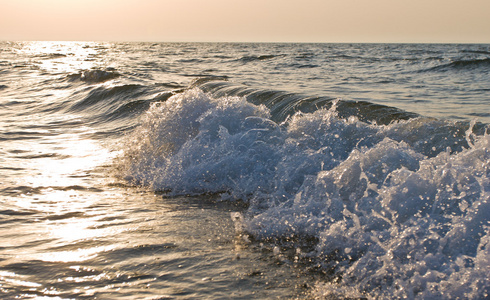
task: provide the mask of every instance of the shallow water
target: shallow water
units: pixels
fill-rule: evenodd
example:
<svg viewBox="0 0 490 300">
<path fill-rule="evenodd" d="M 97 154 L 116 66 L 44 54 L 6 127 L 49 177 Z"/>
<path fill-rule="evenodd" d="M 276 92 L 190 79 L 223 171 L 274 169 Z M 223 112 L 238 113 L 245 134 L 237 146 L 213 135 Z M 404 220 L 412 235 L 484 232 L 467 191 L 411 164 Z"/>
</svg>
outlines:
<svg viewBox="0 0 490 300">
<path fill-rule="evenodd" d="M 417 299 L 450 298 L 483 299 L 489 295 L 490 153 L 488 148 L 490 45 L 304 44 L 221 44 L 2 42 L 0 56 L 0 291 L 4 298 L 195 299 L 238 299 L 363 297 L 380 299 L 394 297 Z"/>
<path fill-rule="evenodd" d="M 206 199 L 182 198 L 163 199 L 151 193 L 131 191 L 121 192 L 121 187 L 91 193 L 69 191 L 64 199 L 59 195 L 56 201 L 36 201 L 36 210 L 22 211 L 18 209 L 2 213 L 11 220 L 2 226 L 2 293 L 5 298 L 30 298 L 34 297 L 92 299 L 205 299 L 251 299 L 290 298 L 302 292 L 305 279 L 299 277 L 291 266 L 283 263 L 265 251 L 249 248 L 247 242 L 236 236 L 231 223 L 230 213 L 235 207 L 220 207 Z M 55 214 L 51 213 L 50 205 L 58 207 Z M 71 202 L 60 208 L 62 200 Z"/>
</svg>

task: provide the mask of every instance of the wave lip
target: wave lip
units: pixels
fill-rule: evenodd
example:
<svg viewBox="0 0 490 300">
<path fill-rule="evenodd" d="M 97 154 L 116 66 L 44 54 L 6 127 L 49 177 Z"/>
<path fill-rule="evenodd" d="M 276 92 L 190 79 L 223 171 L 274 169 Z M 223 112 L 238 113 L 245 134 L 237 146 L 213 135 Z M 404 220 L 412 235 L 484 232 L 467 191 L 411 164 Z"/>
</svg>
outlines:
<svg viewBox="0 0 490 300">
<path fill-rule="evenodd" d="M 256 89 L 241 85 L 234 84 L 226 81 L 214 80 L 199 80 L 193 85 L 216 97 L 231 96 L 245 97 L 250 102 L 257 105 L 264 105 L 271 110 L 272 119 L 277 122 L 281 122 L 298 112 L 309 113 L 313 112 L 319 109 L 330 109 L 335 103 L 337 116 L 346 119 L 350 117 L 355 117 L 362 121 L 380 124 L 388 124 L 394 121 L 405 120 L 412 118 L 419 117 L 419 115 L 392 107 L 372 103 L 365 101 L 349 101 L 328 97 L 320 97 L 305 96 L 300 94 L 290 93 L 280 91 Z"/>
</svg>

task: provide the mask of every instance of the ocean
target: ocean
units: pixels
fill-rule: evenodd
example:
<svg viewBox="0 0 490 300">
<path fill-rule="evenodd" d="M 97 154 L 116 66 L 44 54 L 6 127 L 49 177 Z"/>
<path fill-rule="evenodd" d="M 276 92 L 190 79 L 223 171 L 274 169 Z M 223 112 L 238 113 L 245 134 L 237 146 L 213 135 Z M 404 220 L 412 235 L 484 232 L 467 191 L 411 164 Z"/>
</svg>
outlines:
<svg viewBox="0 0 490 300">
<path fill-rule="evenodd" d="M 490 293 L 490 45 L 461 44 L 132 43 L 90 42 L 0 42 L 0 299 L 459 299 L 489 299 Z"/>
</svg>

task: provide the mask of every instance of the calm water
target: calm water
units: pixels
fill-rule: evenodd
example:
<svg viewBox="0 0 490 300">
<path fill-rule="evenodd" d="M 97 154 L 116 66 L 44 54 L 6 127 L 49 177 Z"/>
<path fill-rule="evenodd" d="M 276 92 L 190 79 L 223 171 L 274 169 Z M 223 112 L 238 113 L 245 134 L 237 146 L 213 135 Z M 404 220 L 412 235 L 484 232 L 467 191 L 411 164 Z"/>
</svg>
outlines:
<svg viewBox="0 0 490 300">
<path fill-rule="evenodd" d="M 235 44 L 0 42 L 0 298 L 85 299 L 265 299 L 282 298 L 335 299 L 345 297 L 431 299 L 486 299 L 490 293 L 490 141 L 488 125 L 490 121 L 490 45 L 308 44 Z"/>
</svg>

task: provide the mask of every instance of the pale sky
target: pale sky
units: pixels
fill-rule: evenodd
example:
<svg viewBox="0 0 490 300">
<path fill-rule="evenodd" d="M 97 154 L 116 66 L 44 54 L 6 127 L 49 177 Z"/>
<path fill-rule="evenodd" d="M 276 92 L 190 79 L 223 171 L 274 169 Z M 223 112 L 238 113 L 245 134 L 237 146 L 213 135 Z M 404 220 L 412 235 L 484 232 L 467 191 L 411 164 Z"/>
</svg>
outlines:
<svg viewBox="0 0 490 300">
<path fill-rule="evenodd" d="M 0 0 L 0 40 L 67 40 L 90 41 L 140 41 L 171 42 L 175 41 L 218 42 L 381 42 L 490 43 L 490 0 L 262 0 Z"/>
</svg>

